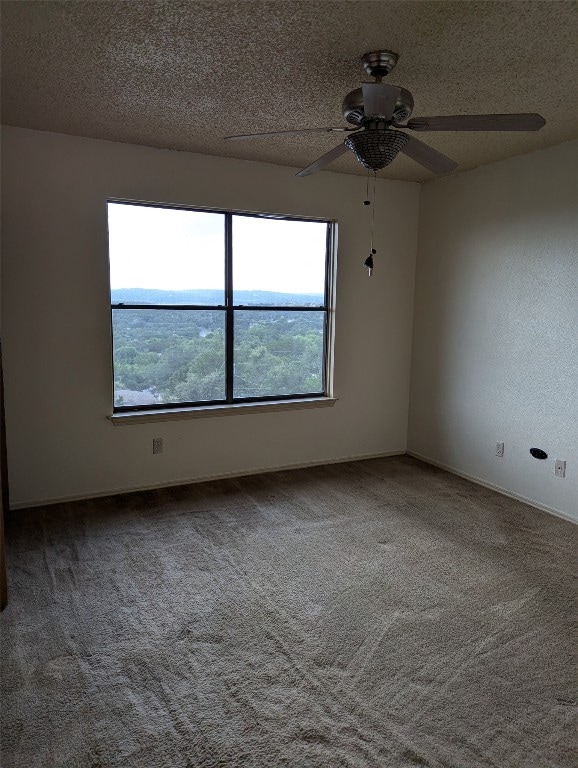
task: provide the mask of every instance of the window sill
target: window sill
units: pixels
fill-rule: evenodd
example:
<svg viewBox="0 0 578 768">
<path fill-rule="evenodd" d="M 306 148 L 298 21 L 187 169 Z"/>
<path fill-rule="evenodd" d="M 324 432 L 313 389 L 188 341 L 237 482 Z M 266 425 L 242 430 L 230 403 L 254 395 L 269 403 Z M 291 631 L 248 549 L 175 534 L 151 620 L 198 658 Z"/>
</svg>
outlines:
<svg viewBox="0 0 578 768">
<path fill-rule="evenodd" d="M 337 398 L 329 397 L 322 397 L 318 398 L 270 401 L 266 402 L 241 403 L 232 405 L 225 405 L 205 406 L 190 408 L 160 410 L 148 410 L 117 413 L 107 417 L 115 426 L 124 426 L 141 423 L 201 418 L 232 415 L 249 414 L 326 407 L 331 407 L 337 402 Z"/>
</svg>

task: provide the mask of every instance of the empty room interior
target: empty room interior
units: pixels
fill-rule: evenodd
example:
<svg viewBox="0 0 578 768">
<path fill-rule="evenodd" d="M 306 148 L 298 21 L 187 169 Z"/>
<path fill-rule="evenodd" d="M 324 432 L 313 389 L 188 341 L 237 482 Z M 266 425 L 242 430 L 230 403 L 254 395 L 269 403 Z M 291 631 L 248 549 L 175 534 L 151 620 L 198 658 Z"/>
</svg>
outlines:
<svg viewBox="0 0 578 768">
<path fill-rule="evenodd" d="M 2 45 L 1 250 L 1 481 L 2 485 L 1 750 L 4 768 L 570 768 L 576 765 L 576 668 L 573 577 L 578 515 L 578 151 L 577 8 L 574 2 L 295 0 L 4 1 L 0 3 Z"/>
</svg>

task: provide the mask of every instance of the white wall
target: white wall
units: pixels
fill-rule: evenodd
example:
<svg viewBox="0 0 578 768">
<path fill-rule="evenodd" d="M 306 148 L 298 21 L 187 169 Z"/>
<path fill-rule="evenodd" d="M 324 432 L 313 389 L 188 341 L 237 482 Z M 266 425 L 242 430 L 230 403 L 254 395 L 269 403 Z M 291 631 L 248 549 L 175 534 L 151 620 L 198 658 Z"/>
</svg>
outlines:
<svg viewBox="0 0 578 768">
<path fill-rule="evenodd" d="M 306 179 L 295 179 L 293 169 L 12 128 L 3 130 L 3 298 L 2 302 L 11 504 L 20 505 L 270 468 L 406 450 L 413 291 L 419 185 L 383 180 L 378 182 L 377 268 L 371 280 L 362 265 L 369 246 L 369 210 L 363 206 L 365 178 L 325 172 Z M 332 408 L 201 419 L 115 427 L 110 422 L 112 384 L 105 199 L 111 197 L 334 218 L 339 222 L 335 372 L 335 391 L 340 401 Z M 156 436 L 164 437 L 164 453 L 153 457 L 150 442 Z"/>
<path fill-rule="evenodd" d="M 576 181 L 578 142 L 572 142 L 426 184 L 421 191 L 408 450 L 564 514 L 578 518 L 578 351 L 578 185 Z M 567 478 L 554 477 L 554 458 L 567 460 Z M 531 447 L 543 448 L 550 458 L 540 462 L 528 454 Z M 495 441 L 505 441 L 505 458 L 495 458 Z"/>
</svg>

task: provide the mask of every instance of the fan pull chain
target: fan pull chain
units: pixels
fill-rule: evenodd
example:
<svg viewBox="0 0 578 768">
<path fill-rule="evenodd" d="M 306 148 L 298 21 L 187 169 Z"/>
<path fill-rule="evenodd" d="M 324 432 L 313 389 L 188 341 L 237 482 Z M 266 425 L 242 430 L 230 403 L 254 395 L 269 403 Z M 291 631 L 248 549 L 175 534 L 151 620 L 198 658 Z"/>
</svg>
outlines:
<svg viewBox="0 0 578 768">
<path fill-rule="evenodd" d="M 373 256 L 377 253 L 374 247 L 374 232 L 375 210 L 376 175 L 376 171 L 374 171 L 372 198 L 372 218 L 371 223 L 370 246 L 370 253 L 364 262 L 364 266 L 368 269 L 368 274 L 370 278 L 373 272 L 374 264 Z M 369 188 L 369 174 L 368 172 L 367 184 Z M 365 200 L 364 204 L 369 204 L 369 200 Z"/>
</svg>

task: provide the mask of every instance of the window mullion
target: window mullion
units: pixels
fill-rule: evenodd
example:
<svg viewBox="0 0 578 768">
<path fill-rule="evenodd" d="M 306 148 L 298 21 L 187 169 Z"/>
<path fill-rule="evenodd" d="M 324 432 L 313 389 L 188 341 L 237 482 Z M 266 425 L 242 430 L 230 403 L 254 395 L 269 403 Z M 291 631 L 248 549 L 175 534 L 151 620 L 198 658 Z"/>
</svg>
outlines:
<svg viewBox="0 0 578 768">
<path fill-rule="evenodd" d="M 225 293 L 226 315 L 226 395 L 227 403 L 233 403 L 234 351 L 234 324 L 233 301 L 233 255 L 232 232 L 232 213 L 225 213 Z"/>
</svg>

